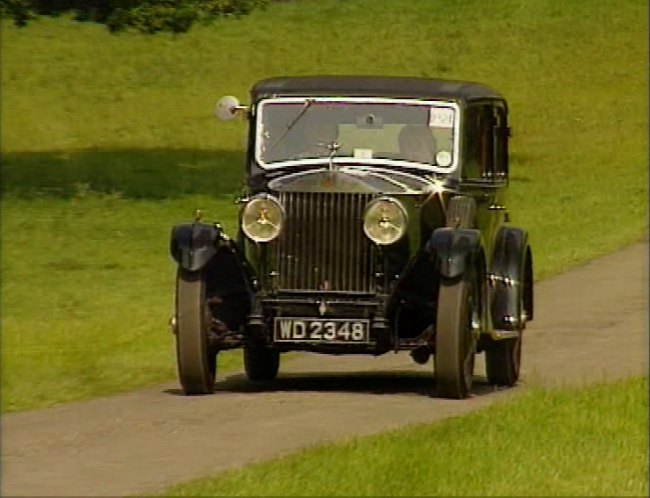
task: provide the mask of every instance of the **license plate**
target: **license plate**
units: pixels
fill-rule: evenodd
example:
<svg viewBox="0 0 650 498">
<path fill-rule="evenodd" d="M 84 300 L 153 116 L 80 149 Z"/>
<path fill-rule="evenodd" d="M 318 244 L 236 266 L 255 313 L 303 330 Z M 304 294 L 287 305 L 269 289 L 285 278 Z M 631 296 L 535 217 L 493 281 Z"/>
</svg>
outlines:
<svg viewBox="0 0 650 498">
<path fill-rule="evenodd" d="M 307 318 L 287 318 L 279 317 L 274 319 L 274 339 L 278 342 L 311 342 L 334 343 L 369 343 L 369 320 L 329 319 Z"/>
</svg>

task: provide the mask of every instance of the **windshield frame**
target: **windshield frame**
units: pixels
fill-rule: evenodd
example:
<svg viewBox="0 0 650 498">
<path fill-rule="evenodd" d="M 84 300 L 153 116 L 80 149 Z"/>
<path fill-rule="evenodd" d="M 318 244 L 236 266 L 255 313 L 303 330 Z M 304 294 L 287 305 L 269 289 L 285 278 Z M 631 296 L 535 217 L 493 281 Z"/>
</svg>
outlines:
<svg viewBox="0 0 650 498">
<path fill-rule="evenodd" d="M 311 101 L 315 103 L 324 102 L 396 104 L 419 105 L 425 107 L 434 107 L 451 108 L 456 112 L 453 127 L 453 143 L 452 164 L 444 167 L 435 165 L 395 159 L 383 158 L 332 157 L 331 161 L 334 164 L 392 166 L 449 174 L 455 171 L 459 165 L 461 108 L 457 102 L 446 100 L 434 100 L 407 98 L 364 97 L 335 97 L 313 96 L 292 96 L 290 97 L 276 97 L 260 100 L 257 105 L 255 120 L 256 127 L 254 155 L 256 163 L 265 170 L 274 170 L 293 166 L 326 164 L 331 163 L 329 157 L 296 159 L 266 163 L 262 160 L 262 143 L 265 139 L 261 136 L 263 128 L 262 123 L 263 109 L 266 104 L 301 103 Z"/>
</svg>

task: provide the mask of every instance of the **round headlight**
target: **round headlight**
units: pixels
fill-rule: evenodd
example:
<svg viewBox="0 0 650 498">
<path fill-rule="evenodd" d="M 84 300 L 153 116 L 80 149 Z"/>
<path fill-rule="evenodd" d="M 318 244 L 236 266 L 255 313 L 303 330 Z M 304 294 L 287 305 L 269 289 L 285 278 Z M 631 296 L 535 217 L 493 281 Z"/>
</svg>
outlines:
<svg viewBox="0 0 650 498">
<path fill-rule="evenodd" d="M 408 218 L 406 210 L 398 200 L 388 197 L 381 197 L 370 202 L 365 209 L 363 230 L 366 236 L 378 245 L 390 245 L 402 238 L 407 230 Z"/>
<path fill-rule="evenodd" d="M 256 242 L 268 242 L 276 238 L 281 232 L 284 221 L 284 211 L 278 200 L 271 196 L 265 195 L 255 197 L 248 202 L 243 209 L 242 216 L 242 229 L 245 235 L 250 239 Z"/>
</svg>

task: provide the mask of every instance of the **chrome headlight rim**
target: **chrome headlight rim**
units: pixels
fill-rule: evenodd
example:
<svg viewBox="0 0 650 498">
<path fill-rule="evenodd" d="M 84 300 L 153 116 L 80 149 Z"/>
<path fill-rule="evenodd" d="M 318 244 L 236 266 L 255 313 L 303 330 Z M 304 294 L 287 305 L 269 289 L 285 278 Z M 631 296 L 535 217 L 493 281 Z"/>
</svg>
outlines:
<svg viewBox="0 0 650 498">
<path fill-rule="evenodd" d="M 266 193 L 261 193 L 253 196 L 246 202 L 242 209 L 240 219 L 241 230 L 248 239 L 256 243 L 267 243 L 276 239 L 283 230 L 286 217 L 284 208 L 280 201 L 273 195 Z M 277 216 L 273 216 L 273 221 L 266 216 L 267 207 L 263 214 L 260 209 L 257 214 L 253 212 L 260 203 L 266 203 L 276 210 Z M 255 227 L 259 228 L 264 227 L 269 227 L 272 229 L 263 235 L 259 232 L 252 231 Z M 257 223 L 254 221 L 247 223 L 247 218 L 257 218 Z M 264 223 L 259 223 L 261 219 Z"/>
<path fill-rule="evenodd" d="M 364 234 L 374 243 L 380 246 L 388 246 L 397 242 L 403 238 L 407 231 L 409 219 L 407 211 L 402 202 L 393 197 L 387 196 L 381 196 L 369 202 L 364 210 L 363 221 L 363 226 Z M 386 239 L 377 238 L 371 231 L 372 220 L 368 218 L 370 217 L 373 209 L 382 203 L 390 205 L 396 208 L 394 212 L 399 216 L 399 220 L 386 220 L 392 227 L 395 233 L 392 238 Z M 396 225 L 395 221 L 399 222 Z"/>
</svg>

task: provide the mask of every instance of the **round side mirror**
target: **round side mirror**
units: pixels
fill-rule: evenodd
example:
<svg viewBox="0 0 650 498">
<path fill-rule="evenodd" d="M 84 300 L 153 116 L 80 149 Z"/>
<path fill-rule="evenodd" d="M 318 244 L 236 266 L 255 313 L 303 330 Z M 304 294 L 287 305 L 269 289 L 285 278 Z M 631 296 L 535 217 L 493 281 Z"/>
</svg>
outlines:
<svg viewBox="0 0 650 498">
<path fill-rule="evenodd" d="M 236 97 L 232 96 L 224 96 L 218 100 L 214 112 L 216 117 L 224 121 L 232 120 L 237 116 L 238 112 L 241 108 L 239 101 Z"/>
</svg>

